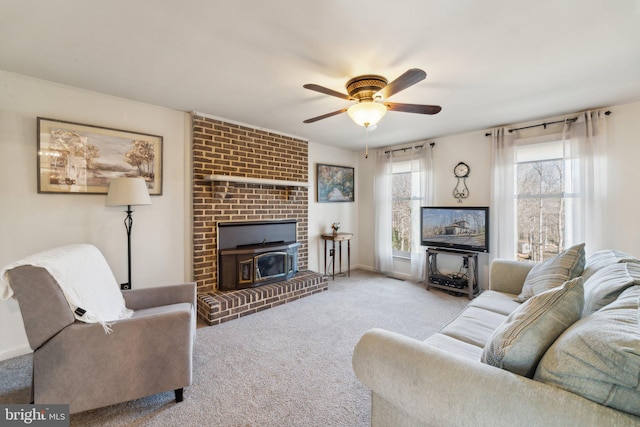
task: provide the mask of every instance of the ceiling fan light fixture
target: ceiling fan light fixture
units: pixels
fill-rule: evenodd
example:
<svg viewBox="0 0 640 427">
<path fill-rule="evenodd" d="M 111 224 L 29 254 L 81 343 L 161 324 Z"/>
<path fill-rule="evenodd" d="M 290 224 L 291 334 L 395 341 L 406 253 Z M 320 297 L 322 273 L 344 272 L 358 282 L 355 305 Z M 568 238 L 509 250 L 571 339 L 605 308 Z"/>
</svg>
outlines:
<svg viewBox="0 0 640 427">
<path fill-rule="evenodd" d="M 439 113 L 442 107 L 435 105 L 409 104 L 387 102 L 383 101 L 398 93 L 410 87 L 423 80 L 426 76 L 425 71 L 415 68 L 408 70 L 390 83 L 384 77 L 377 75 L 364 75 L 355 77 L 349 80 L 346 86 L 347 94 L 315 84 L 304 84 L 303 88 L 357 103 L 349 108 L 345 108 L 305 120 L 304 123 L 313 123 L 346 112 L 356 124 L 371 130 L 385 114 L 387 110 L 399 112 L 431 115 Z"/>
<path fill-rule="evenodd" d="M 355 104 L 348 108 L 347 112 L 350 118 L 357 124 L 364 127 L 375 126 L 387 112 L 387 107 L 383 104 L 372 102 L 361 102 L 356 104 Z"/>
</svg>

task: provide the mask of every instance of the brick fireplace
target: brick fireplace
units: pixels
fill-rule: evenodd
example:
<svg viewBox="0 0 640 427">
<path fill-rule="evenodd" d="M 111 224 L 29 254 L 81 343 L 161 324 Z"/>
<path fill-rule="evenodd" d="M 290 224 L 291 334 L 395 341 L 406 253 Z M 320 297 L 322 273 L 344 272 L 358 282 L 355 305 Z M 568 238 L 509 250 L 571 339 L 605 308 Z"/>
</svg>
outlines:
<svg viewBox="0 0 640 427">
<path fill-rule="evenodd" d="M 308 143 L 304 140 L 244 125 L 232 123 L 194 113 L 192 119 L 193 181 L 193 275 L 198 289 L 198 314 L 209 324 L 215 324 L 313 293 L 326 290 L 326 279 L 317 273 L 308 272 Z M 274 220 L 293 220 L 297 225 L 297 267 L 301 274 L 282 285 L 275 283 L 262 286 L 263 290 L 240 290 L 245 294 L 241 297 L 220 291 L 217 281 L 219 265 L 218 252 L 218 224 L 223 223 Z M 269 302 L 260 301 L 262 293 Z"/>
</svg>

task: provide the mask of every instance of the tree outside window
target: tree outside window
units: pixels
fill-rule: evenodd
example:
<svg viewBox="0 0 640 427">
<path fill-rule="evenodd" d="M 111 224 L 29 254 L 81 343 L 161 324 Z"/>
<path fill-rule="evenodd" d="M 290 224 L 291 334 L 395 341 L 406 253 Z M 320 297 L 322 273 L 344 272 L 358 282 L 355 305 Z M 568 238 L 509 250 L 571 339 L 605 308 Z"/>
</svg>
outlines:
<svg viewBox="0 0 640 427">
<path fill-rule="evenodd" d="M 536 261 L 543 261 L 563 251 L 565 247 L 566 225 L 568 221 L 566 205 L 568 199 L 576 196 L 570 192 L 567 180 L 570 163 L 563 157 L 562 146 L 561 142 L 522 147 L 518 149 L 518 161 L 516 165 L 517 205 L 517 222 L 518 258 Z"/>
<path fill-rule="evenodd" d="M 392 248 L 395 256 L 409 256 L 411 249 L 411 207 L 412 203 L 411 192 L 411 172 L 399 172 L 392 175 Z"/>
</svg>

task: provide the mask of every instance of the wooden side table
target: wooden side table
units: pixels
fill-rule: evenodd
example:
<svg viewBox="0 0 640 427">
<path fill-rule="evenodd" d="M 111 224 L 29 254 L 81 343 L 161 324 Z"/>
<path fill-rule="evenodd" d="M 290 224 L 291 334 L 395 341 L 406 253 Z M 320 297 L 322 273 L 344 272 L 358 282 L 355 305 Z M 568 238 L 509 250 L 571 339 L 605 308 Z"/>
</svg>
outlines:
<svg viewBox="0 0 640 427">
<path fill-rule="evenodd" d="M 331 264 L 333 265 L 332 272 L 332 279 L 335 280 L 335 250 L 336 242 L 338 242 L 339 250 L 339 273 L 337 274 L 342 274 L 342 242 L 347 240 L 347 263 L 348 261 L 347 269 L 348 267 L 347 275 L 350 276 L 350 240 L 354 235 L 351 233 L 328 233 L 326 234 L 322 234 L 321 236 L 324 241 L 324 265 L 325 275 L 327 268 L 327 242 L 332 240 L 332 249 L 331 256 L 334 262 Z"/>
</svg>

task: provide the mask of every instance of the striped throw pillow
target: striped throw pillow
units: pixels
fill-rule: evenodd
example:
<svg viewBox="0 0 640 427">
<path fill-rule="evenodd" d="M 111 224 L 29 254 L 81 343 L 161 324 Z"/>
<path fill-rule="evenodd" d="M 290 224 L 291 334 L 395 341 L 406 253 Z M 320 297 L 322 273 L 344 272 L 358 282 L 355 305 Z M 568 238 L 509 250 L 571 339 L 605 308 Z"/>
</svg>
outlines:
<svg viewBox="0 0 640 427">
<path fill-rule="evenodd" d="M 581 243 L 567 249 L 559 254 L 536 265 L 530 270 L 526 278 L 521 292 L 515 301 L 523 302 L 531 297 L 540 293 L 560 286 L 566 281 L 577 277 L 582 274 L 585 264 L 585 253 L 584 248 L 585 244 Z"/>
</svg>

